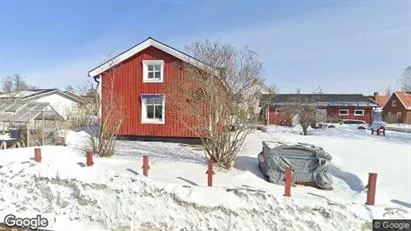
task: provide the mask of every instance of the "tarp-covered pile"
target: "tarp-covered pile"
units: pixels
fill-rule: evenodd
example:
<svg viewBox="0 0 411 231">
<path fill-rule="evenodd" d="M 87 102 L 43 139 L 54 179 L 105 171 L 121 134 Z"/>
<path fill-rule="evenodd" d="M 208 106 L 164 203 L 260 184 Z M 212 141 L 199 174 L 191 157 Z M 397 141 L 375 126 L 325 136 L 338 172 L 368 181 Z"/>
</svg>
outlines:
<svg viewBox="0 0 411 231">
<path fill-rule="evenodd" d="M 283 184 L 285 176 L 285 170 L 288 166 L 292 168 L 293 183 L 299 182 L 300 183 L 316 183 L 317 186 L 324 189 L 332 189 L 332 176 L 330 172 L 332 157 L 320 147 L 303 143 L 284 143 L 273 141 L 263 141 L 263 151 L 258 155 L 259 162 L 259 166 L 263 173 L 266 175 L 270 182 L 277 184 Z"/>
</svg>

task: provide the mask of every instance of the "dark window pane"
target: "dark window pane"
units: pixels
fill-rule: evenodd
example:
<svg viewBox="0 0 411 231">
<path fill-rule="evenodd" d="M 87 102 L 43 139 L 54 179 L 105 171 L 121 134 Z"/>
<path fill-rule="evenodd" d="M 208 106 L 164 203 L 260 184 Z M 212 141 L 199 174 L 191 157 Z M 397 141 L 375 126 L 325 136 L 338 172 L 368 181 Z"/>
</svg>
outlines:
<svg viewBox="0 0 411 231">
<path fill-rule="evenodd" d="M 154 73 L 152 72 L 148 72 L 148 78 L 150 79 L 154 78 Z"/>
<path fill-rule="evenodd" d="M 155 77 L 156 79 L 160 79 L 161 77 L 161 73 L 159 72 L 155 72 Z"/>
<path fill-rule="evenodd" d="M 153 119 L 154 117 L 154 106 L 147 106 L 147 118 L 149 119 Z"/>
<path fill-rule="evenodd" d="M 155 71 L 160 71 L 161 69 L 161 65 L 155 65 L 154 68 Z"/>
<path fill-rule="evenodd" d="M 156 98 L 154 103 L 161 106 L 162 104 L 162 99 L 160 98 Z"/>
<path fill-rule="evenodd" d="M 153 65 L 148 65 L 148 71 L 153 71 L 154 68 Z"/>
<path fill-rule="evenodd" d="M 162 106 L 156 106 L 155 109 L 155 118 L 157 119 L 161 119 L 163 118 L 162 113 Z"/>
</svg>

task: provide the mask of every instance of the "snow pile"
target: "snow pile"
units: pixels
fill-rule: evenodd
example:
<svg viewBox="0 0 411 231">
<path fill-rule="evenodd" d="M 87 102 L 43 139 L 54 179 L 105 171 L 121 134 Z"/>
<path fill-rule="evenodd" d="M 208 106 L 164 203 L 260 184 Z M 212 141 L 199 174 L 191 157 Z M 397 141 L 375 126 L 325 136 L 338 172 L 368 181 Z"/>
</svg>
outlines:
<svg viewBox="0 0 411 231">
<path fill-rule="evenodd" d="M 140 228 L 168 230 L 178 230 L 182 229 L 195 230 L 359 230 L 366 220 L 351 211 L 362 205 L 347 203 L 337 203 L 332 201 L 306 200 L 283 197 L 264 192 L 242 189 L 233 189 L 198 187 L 186 187 L 179 185 L 156 182 L 141 176 L 129 176 L 95 166 L 91 168 L 56 167 L 46 164 L 36 164 L 28 162 L 14 162 L 4 165 L 0 170 L 0 184 L 9 186 L 0 188 L 1 202 L 0 210 L 1 218 L 9 213 L 30 215 L 43 214 L 47 217 L 57 217 L 49 228 L 59 230 L 69 227 L 66 222 L 70 220 L 114 230 L 135 230 Z"/>
<path fill-rule="evenodd" d="M 398 131 L 411 132 L 411 125 L 409 124 L 391 124 L 385 123 L 387 128 L 391 130 Z"/>
<path fill-rule="evenodd" d="M 257 131 L 249 136 L 241 153 L 237 156 L 234 168 L 228 172 L 217 169 L 212 188 L 207 187 L 206 161 L 202 152 L 191 147 L 178 144 L 122 141 L 118 143 L 115 156 L 111 158 L 94 158 L 95 166 L 85 167 L 85 151 L 76 148 L 90 137 L 87 133 L 64 131 L 69 147 L 42 146 L 42 163 L 35 163 L 32 159 L 34 150 L 30 148 L 0 150 L 0 221 L 9 213 L 31 217 L 41 214 L 51 220 L 50 230 L 83 230 L 98 229 L 121 230 L 314 230 L 359 230 L 372 219 L 391 218 L 395 219 L 410 218 L 411 200 L 410 184 L 411 170 L 411 133 L 388 132 L 386 136 L 372 136 L 369 131 L 336 129 L 319 130 L 311 129 L 308 136 L 299 135 L 301 128 L 291 128 L 268 126 L 266 132 Z M 324 191 L 309 187 L 292 187 L 292 198 L 283 197 L 284 186 L 267 183 L 258 167 L 257 155 L 261 150 L 263 140 L 309 143 L 320 146 L 332 155 L 334 165 L 332 169 L 334 191 Z M 378 172 L 376 206 L 368 206 L 364 204 L 366 196 L 365 186 L 369 172 Z M 141 175 L 142 155 L 150 154 L 150 168 L 149 179 Z"/>
<path fill-rule="evenodd" d="M 70 146 L 76 148 L 80 150 L 88 150 L 91 145 L 90 139 L 91 135 L 84 131 L 81 131 L 77 132 L 70 130 L 62 130 L 58 131 L 58 137 L 63 137 L 67 146 Z"/>
</svg>

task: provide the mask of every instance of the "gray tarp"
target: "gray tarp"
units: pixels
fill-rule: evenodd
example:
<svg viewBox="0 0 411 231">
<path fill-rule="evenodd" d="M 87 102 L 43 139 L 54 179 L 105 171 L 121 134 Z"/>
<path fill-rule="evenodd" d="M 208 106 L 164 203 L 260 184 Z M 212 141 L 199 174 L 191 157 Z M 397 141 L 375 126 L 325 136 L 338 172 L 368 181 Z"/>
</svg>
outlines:
<svg viewBox="0 0 411 231">
<path fill-rule="evenodd" d="M 293 176 L 293 183 L 298 182 L 306 183 L 309 182 L 314 182 L 321 188 L 328 189 L 332 189 L 332 182 L 333 184 L 332 176 L 330 172 L 332 156 L 319 147 L 303 143 L 287 143 L 263 141 L 263 149 L 259 156 L 259 166 L 262 171 L 268 178 L 270 182 L 278 184 L 283 184 L 285 176 L 285 170 L 288 165 L 292 168 Z"/>
</svg>

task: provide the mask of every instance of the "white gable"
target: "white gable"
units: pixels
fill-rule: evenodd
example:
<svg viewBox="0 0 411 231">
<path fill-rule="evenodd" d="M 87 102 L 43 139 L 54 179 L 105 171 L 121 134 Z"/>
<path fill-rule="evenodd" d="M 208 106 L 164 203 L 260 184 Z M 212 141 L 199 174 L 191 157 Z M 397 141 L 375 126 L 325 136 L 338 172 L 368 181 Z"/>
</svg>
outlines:
<svg viewBox="0 0 411 231">
<path fill-rule="evenodd" d="M 181 60 L 203 69 L 208 68 L 209 71 L 211 67 L 210 67 L 203 63 L 184 53 L 166 45 L 155 40 L 149 37 L 148 39 L 126 51 L 117 56 L 98 67 L 90 71 L 88 74 L 91 77 L 95 77 L 103 73 L 112 67 L 120 63 L 147 48 L 152 46 L 169 54 Z M 216 69 L 214 74 L 218 75 L 218 71 Z"/>
</svg>

